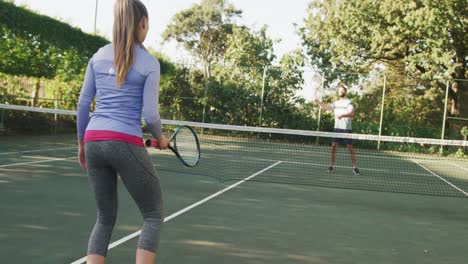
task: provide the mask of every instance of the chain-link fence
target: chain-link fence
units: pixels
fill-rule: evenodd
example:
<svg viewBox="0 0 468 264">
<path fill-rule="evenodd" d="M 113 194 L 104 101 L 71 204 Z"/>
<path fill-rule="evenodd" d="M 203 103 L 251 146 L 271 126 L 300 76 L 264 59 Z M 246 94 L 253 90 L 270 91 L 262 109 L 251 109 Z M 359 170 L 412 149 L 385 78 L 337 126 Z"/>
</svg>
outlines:
<svg viewBox="0 0 468 264">
<path fill-rule="evenodd" d="M 162 76 L 160 84 L 160 110 L 162 118 L 210 123 L 326 131 L 332 131 L 334 124 L 333 112 L 321 110 L 313 101 L 317 99 L 326 103 L 330 103 L 338 99 L 336 86 L 342 82 L 348 86 L 348 97 L 352 100 L 355 110 L 353 121 L 353 132 L 362 134 L 450 139 L 463 139 L 462 128 L 468 126 L 467 95 L 468 80 L 448 80 L 438 79 L 430 80 L 414 77 L 384 74 L 377 71 L 366 74 L 343 72 L 319 72 L 309 68 L 279 67 L 235 67 L 216 65 L 211 67 L 210 78 L 206 78 L 204 71 L 197 67 L 178 65 L 174 71 Z M 66 83 L 62 81 L 4 75 L 0 75 L 1 103 L 35 106 L 58 109 L 75 110 L 79 92 L 79 82 Z"/>
</svg>

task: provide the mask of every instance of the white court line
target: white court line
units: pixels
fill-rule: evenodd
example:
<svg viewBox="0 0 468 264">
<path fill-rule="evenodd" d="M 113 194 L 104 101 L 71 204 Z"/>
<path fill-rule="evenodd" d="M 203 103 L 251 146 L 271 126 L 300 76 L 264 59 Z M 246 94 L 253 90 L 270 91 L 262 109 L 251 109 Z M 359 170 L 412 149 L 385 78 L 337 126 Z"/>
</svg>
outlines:
<svg viewBox="0 0 468 264">
<path fill-rule="evenodd" d="M 288 164 L 292 164 L 309 166 L 318 167 L 323 167 L 328 168 L 329 165 L 325 163 L 316 163 L 306 162 L 286 161 L 282 161 L 283 163 Z M 382 172 L 387 173 L 394 173 L 395 171 L 396 170 L 389 171 L 391 170 L 379 169 L 363 167 L 358 167 L 364 171 Z M 263 161 L 273 162 L 277 161 L 272 159 L 254 158 L 241 158 L 242 160 L 246 160 L 250 161 L 254 160 Z M 408 172 L 402 172 L 406 175 L 426 176 L 428 175 L 424 173 Z M 349 169 L 350 167 L 351 166 L 346 166 L 334 165 L 334 167 L 338 168 L 342 168 Z M 218 154 L 218 156 L 224 156 L 228 157 L 229 155 Z"/>
<path fill-rule="evenodd" d="M 321 167 L 328 167 L 329 165 L 315 163 L 299 162 L 288 161 L 284 161 L 284 163 L 292 164 L 305 165 Z M 359 167 L 360 170 L 367 171 L 381 172 L 388 173 L 394 173 L 395 171 L 394 169 L 393 171 L 382 169 L 369 168 L 363 167 Z M 426 174 L 421 173 L 407 172 L 403 172 L 403 174 L 407 175 L 411 175 L 426 176 Z M 352 167 L 350 166 L 346 166 L 334 165 L 334 167 L 339 168 L 344 168 L 348 169 Z"/>
<path fill-rule="evenodd" d="M 452 164 L 463 170 L 468 171 L 468 169 L 457 164 Z"/>
<path fill-rule="evenodd" d="M 412 161 L 414 162 L 422 168 L 429 172 L 430 173 L 434 176 L 435 176 L 449 185 L 455 189 L 462 193 L 466 196 L 468 197 L 468 193 L 463 190 L 445 179 L 432 171 L 424 166 L 418 162 L 414 160 Z"/>
<path fill-rule="evenodd" d="M 0 155 L 9 155 L 16 154 L 29 153 L 38 152 L 51 151 L 60 150 L 76 148 L 78 147 L 76 146 L 72 147 L 57 148 L 53 149 L 47 149 L 29 150 L 24 151 L 8 152 L 0 152 Z"/>
<path fill-rule="evenodd" d="M 355 148 L 355 156 L 358 157 L 376 159 L 385 159 L 396 160 L 398 161 L 408 156 L 399 156 L 391 151 L 374 151 L 372 150 L 369 152 L 370 154 L 360 154 L 362 149 L 366 153 L 366 149 Z M 285 152 L 299 153 L 303 153 L 309 155 L 307 156 L 322 157 L 325 153 L 329 154 L 330 146 L 323 148 L 318 147 L 315 149 L 283 149 L 279 150 L 273 149 L 269 150 L 268 149 L 269 153 L 282 154 L 284 155 Z M 345 156 L 349 157 L 349 152 L 344 151 L 342 152 L 337 151 L 336 156 Z M 249 145 L 249 149 L 255 149 L 259 151 L 263 151 L 265 149 L 258 147 L 250 147 Z M 376 155 L 372 155 L 375 153 L 385 153 L 389 156 Z M 414 158 L 423 159 L 428 159 L 424 156 L 418 156 Z M 255 152 L 250 150 L 246 152 Z M 410 154 L 416 154 L 408 152 Z"/>
<path fill-rule="evenodd" d="M 228 187 L 201 200 L 185 208 L 180 210 L 165 218 L 163 222 L 167 222 L 176 217 L 202 204 L 230 190 L 231 189 L 236 187 L 241 184 L 274 167 L 282 163 L 282 161 L 279 161 L 265 168 L 234 184 L 229 186 Z M 129 235 L 110 244 L 108 248 L 109 250 L 131 239 L 140 235 L 141 234 L 141 230 L 133 233 Z M 72 264 L 81 264 L 86 262 L 86 257 L 84 257 L 71 263 Z"/>
<path fill-rule="evenodd" d="M 28 162 L 18 163 L 14 163 L 10 164 L 0 165 L 0 168 L 11 167 L 21 165 L 35 164 L 39 163 L 43 163 L 57 161 L 61 161 L 71 159 L 76 157 L 69 157 L 67 158 L 57 158 L 44 160 Z"/>
</svg>

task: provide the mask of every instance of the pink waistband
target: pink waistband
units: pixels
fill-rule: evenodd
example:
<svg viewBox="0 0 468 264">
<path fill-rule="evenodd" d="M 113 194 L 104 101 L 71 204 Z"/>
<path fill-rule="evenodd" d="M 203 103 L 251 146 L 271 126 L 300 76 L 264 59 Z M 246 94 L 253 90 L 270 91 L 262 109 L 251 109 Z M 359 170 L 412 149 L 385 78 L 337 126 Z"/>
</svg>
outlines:
<svg viewBox="0 0 468 264">
<path fill-rule="evenodd" d="M 85 133 L 84 142 L 99 141 L 104 141 L 108 140 L 121 141 L 129 143 L 138 146 L 144 147 L 143 141 L 140 137 L 123 133 L 114 131 L 104 130 L 87 130 Z"/>
</svg>

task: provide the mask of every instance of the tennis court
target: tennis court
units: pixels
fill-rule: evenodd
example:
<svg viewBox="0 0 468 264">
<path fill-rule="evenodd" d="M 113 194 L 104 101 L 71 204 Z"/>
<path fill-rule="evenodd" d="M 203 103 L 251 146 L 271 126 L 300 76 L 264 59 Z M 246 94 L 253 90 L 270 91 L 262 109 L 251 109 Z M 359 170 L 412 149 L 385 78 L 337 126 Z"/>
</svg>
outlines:
<svg viewBox="0 0 468 264">
<path fill-rule="evenodd" d="M 355 177 L 351 171 L 350 160 L 344 147 L 339 149 L 335 173 L 327 173 L 329 154 L 327 144 L 318 145 L 255 137 L 215 136 L 199 130 L 202 152 L 201 162 L 193 169 L 183 167 L 169 151 L 150 150 L 161 181 L 164 194 L 166 222 L 163 227 L 158 263 L 462 263 L 467 260 L 466 245 L 468 241 L 468 160 L 417 154 L 404 155 L 394 152 L 358 150 L 357 154 L 361 175 Z M 30 136 L 9 135 L 0 137 L 0 190 L 2 221 L 0 228 L 1 254 L 4 263 L 80 263 L 85 254 L 88 237 L 95 220 L 95 205 L 85 172 L 78 166 L 74 134 Z M 107 263 L 133 263 L 137 238 L 135 234 L 143 223 L 138 209 L 121 183 L 119 189 L 119 214 Z"/>
</svg>

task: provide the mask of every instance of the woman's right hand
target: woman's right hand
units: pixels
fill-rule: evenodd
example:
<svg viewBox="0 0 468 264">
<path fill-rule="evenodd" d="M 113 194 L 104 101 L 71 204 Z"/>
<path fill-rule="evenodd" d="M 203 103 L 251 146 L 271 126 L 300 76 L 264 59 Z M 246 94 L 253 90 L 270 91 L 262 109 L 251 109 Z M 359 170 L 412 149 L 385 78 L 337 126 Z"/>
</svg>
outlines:
<svg viewBox="0 0 468 264">
<path fill-rule="evenodd" d="M 85 169 L 87 168 L 86 165 L 85 152 L 84 147 L 84 143 L 80 142 L 78 148 L 78 153 L 79 163 L 82 168 Z"/>
<path fill-rule="evenodd" d="M 158 147 L 156 148 L 163 150 L 163 149 L 167 149 L 169 147 L 170 143 L 168 139 L 163 135 L 162 137 L 157 139 L 158 141 Z"/>
</svg>

